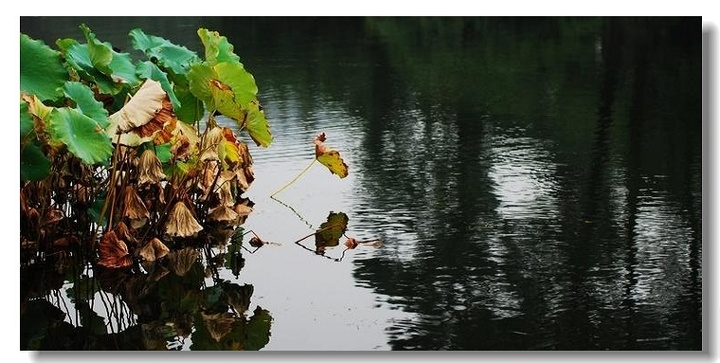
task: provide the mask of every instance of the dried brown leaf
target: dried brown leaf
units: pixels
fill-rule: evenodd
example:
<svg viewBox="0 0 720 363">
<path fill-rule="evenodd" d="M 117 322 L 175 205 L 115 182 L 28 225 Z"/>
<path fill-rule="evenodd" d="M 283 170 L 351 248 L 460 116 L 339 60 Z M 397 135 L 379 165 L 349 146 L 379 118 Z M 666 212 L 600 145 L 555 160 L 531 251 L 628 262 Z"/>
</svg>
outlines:
<svg viewBox="0 0 720 363">
<path fill-rule="evenodd" d="M 157 238 L 153 238 L 147 243 L 146 243 L 144 247 L 140 249 L 139 254 L 142 258 L 146 261 L 152 262 L 156 260 L 166 256 L 169 252 L 169 248 L 161 241 Z"/>
<path fill-rule="evenodd" d="M 168 217 L 168 220 L 166 224 L 166 233 L 171 236 L 184 237 L 191 237 L 203 229 L 203 228 L 194 217 L 192 213 L 187 207 L 183 201 L 178 201 L 173 207 Z"/>
<path fill-rule="evenodd" d="M 161 162 L 160 161 L 153 150 L 148 148 L 141 155 L 138 162 L 138 183 L 141 185 L 150 183 L 155 184 L 166 178 L 166 176 L 163 171 Z"/>
<path fill-rule="evenodd" d="M 124 268 L 132 265 L 132 258 L 128 252 L 128 248 L 124 241 L 118 239 L 114 231 L 109 231 L 103 235 L 98 245 L 98 264 L 107 268 Z"/>
</svg>

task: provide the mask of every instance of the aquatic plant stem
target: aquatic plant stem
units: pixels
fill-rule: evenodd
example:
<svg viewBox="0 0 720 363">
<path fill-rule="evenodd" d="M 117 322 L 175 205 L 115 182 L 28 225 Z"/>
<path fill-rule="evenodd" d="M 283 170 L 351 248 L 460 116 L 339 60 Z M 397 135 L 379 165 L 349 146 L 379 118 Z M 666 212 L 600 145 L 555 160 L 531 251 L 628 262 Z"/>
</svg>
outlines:
<svg viewBox="0 0 720 363">
<path fill-rule="evenodd" d="M 272 198 L 279 193 L 286 189 L 295 182 L 305 173 L 311 168 L 317 159 L 318 158 L 314 158 L 297 176 L 278 190 L 273 193 L 272 193 L 270 197 Z"/>
</svg>

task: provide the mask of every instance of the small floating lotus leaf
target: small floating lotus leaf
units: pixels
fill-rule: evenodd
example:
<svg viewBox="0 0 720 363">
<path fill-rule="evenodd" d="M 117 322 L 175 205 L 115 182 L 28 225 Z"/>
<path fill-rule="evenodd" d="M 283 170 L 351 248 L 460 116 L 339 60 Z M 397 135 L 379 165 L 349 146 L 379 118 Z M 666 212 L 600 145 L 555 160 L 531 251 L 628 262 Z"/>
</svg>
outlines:
<svg viewBox="0 0 720 363">
<path fill-rule="evenodd" d="M 330 212 L 327 218 L 327 221 L 321 224 L 315 235 L 315 243 L 317 247 L 333 247 L 338 245 L 340 237 L 345 233 L 349 219 L 345 213 L 339 212 L 340 213 Z"/>
<path fill-rule="evenodd" d="M 124 190 L 124 202 L 125 208 L 124 215 L 132 220 L 137 220 L 144 219 L 149 217 L 149 212 L 147 208 L 140 197 L 135 189 L 132 185 L 127 185 Z"/>
<path fill-rule="evenodd" d="M 156 184 L 167 177 L 163 174 L 162 164 L 152 149 L 148 148 L 140 156 L 138 164 L 138 183 L 141 185 L 149 183 L 152 184 Z"/>
<path fill-rule="evenodd" d="M 222 206 L 217 207 L 210 211 L 209 216 L 208 214 L 208 219 L 216 221 L 225 222 L 232 222 L 236 221 L 239 217 L 238 213 L 235 212 L 234 209 L 225 205 L 220 205 Z"/>
<path fill-rule="evenodd" d="M 152 262 L 156 260 L 166 256 L 169 252 L 169 248 L 161 241 L 157 238 L 153 238 L 140 249 L 139 253 L 142 258 L 146 261 Z"/>
<path fill-rule="evenodd" d="M 199 253 L 197 250 L 190 248 L 185 248 L 178 251 L 174 251 L 170 252 L 167 256 L 169 262 L 168 266 L 175 274 L 181 277 L 185 275 L 192 267 L 197 260 Z"/>
<path fill-rule="evenodd" d="M 341 157 L 338 151 L 328 148 L 324 143 L 326 136 L 324 132 L 317 135 L 315 139 L 315 153 L 317 161 L 324 165 L 329 169 L 331 173 L 335 174 L 342 178 L 346 177 L 348 174 L 348 167 Z"/>
<path fill-rule="evenodd" d="M 187 207 L 184 202 L 180 201 L 175 204 L 170 212 L 166 226 L 166 233 L 171 236 L 184 237 L 191 237 L 203 229 L 203 228 L 194 217 L 192 213 Z"/>
<path fill-rule="evenodd" d="M 217 342 L 230 333 L 237 319 L 234 315 L 226 312 L 211 314 L 206 314 L 205 312 L 201 312 L 202 319 L 205 326 L 211 337 Z"/>
<path fill-rule="evenodd" d="M 114 231 L 109 231 L 104 234 L 98 246 L 98 264 L 108 268 L 124 268 L 132 265 L 132 258 L 128 252 L 128 248 L 124 241 L 118 239 Z"/>
</svg>

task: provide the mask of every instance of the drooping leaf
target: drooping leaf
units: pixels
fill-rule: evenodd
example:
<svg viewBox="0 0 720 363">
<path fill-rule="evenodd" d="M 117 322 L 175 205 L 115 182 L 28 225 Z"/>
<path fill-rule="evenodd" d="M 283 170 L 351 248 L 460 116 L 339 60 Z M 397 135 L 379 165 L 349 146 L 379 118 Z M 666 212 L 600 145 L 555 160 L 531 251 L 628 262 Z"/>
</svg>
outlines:
<svg viewBox="0 0 720 363">
<path fill-rule="evenodd" d="M 44 179 L 50 175 L 50 169 L 51 163 L 47 156 L 44 155 L 40 147 L 34 141 L 26 145 L 21 149 L 20 156 L 20 176 L 22 181 L 29 180 L 35 181 Z"/>
<path fill-rule="evenodd" d="M 333 247 L 338 245 L 340 237 L 345 233 L 349 219 L 345 213 L 339 212 L 338 213 L 330 212 L 327 218 L 327 221 L 321 224 L 315 235 L 315 243 L 317 247 Z"/>
<path fill-rule="evenodd" d="M 254 77 L 239 63 L 222 62 L 213 67 L 217 75 L 217 80 L 229 86 L 233 91 L 236 103 L 243 106 L 254 100 L 256 97 L 258 90 Z"/>
<path fill-rule="evenodd" d="M 153 63 L 148 61 L 146 61 L 139 64 L 137 68 L 138 75 L 143 78 L 147 79 L 151 79 L 157 82 L 159 82 L 162 87 L 162 89 L 166 92 L 173 104 L 173 109 L 179 109 L 181 106 L 181 102 L 176 96 L 173 88 L 168 78 L 166 73 L 165 73 Z"/>
<path fill-rule="evenodd" d="M 125 268 L 132 265 L 132 257 L 128 252 L 128 248 L 124 241 L 118 239 L 114 231 L 108 231 L 103 236 L 98 245 L 98 264 L 108 268 Z"/>
<path fill-rule="evenodd" d="M 153 238 L 142 248 L 141 248 L 139 253 L 142 258 L 146 261 L 152 262 L 166 256 L 169 252 L 169 248 L 157 238 Z"/>
<path fill-rule="evenodd" d="M 233 52 L 234 48 L 232 44 L 230 44 L 225 36 L 221 36 L 218 32 L 209 30 L 201 27 L 197 32 L 205 49 L 205 60 L 212 65 L 223 62 L 235 63 L 239 63 L 240 61 L 239 57 Z"/>
<path fill-rule="evenodd" d="M 260 109 L 259 105 L 255 100 L 249 104 L 244 125 L 250 136 L 257 145 L 263 147 L 268 147 L 272 142 L 272 136 L 270 131 L 270 127 L 267 121 L 263 110 Z"/>
<path fill-rule="evenodd" d="M 103 104 L 95 99 L 93 91 L 87 86 L 78 82 L 66 82 L 64 86 L 64 92 L 66 97 L 72 100 L 76 103 L 76 110 L 98 122 L 99 125 L 104 128 L 108 125 L 107 116 L 108 118 L 108 113 Z"/>
<path fill-rule="evenodd" d="M 68 80 L 69 76 L 64 66 L 59 53 L 49 47 L 42 41 L 34 40 L 24 34 L 20 34 L 20 90 L 26 92 L 37 95 L 40 100 L 57 100 L 63 95 L 62 88 L 63 84 Z"/>
<path fill-rule="evenodd" d="M 132 29 L 129 34 L 132 41 L 133 48 L 142 51 L 150 58 L 155 58 L 161 66 L 172 71 L 176 75 L 185 75 L 189 69 L 190 65 L 201 61 L 196 53 L 187 49 L 186 47 L 176 45 L 161 37 L 146 34 L 140 29 Z"/>
<path fill-rule="evenodd" d="M 165 232 L 170 236 L 185 237 L 191 237 L 203 229 L 203 228 L 198 222 L 191 211 L 187 207 L 184 202 L 180 201 L 175 204 L 170 212 L 166 226 Z"/>
<path fill-rule="evenodd" d="M 323 143 L 326 139 L 325 132 L 318 134 L 315 140 L 315 152 L 317 161 L 327 167 L 331 173 L 335 174 L 342 178 L 346 177 L 348 174 L 348 166 L 341 157 L 338 151 L 329 148 Z"/>
<path fill-rule="evenodd" d="M 113 147 L 108 136 L 98 122 L 74 109 L 64 108 L 58 108 L 53 110 L 50 116 L 50 124 L 48 130 L 54 139 L 60 141 L 67 146 L 69 151 L 88 164 L 106 164 L 113 152 Z"/>
</svg>

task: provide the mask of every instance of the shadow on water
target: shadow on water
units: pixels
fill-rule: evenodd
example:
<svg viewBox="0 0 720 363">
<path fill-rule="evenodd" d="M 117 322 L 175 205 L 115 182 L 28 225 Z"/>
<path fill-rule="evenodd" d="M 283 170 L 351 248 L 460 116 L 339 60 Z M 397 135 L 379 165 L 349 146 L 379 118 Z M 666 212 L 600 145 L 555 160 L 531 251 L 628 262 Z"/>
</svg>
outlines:
<svg viewBox="0 0 720 363">
<path fill-rule="evenodd" d="M 231 38 L 260 83 L 260 95 L 276 136 L 274 148 L 256 155 L 257 196 L 293 175 L 292 168 L 308 161 L 297 156 L 320 129 L 329 131 L 350 160 L 350 186 L 341 187 L 312 180 L 283 199 L 293 210 L 259 197 L 252 226 L 285 237 L 278 224 L 290 231 L 319 230 L 332 201 L 334 210 L 345 210 L 355 230 L 382 239 L 384 248 L 349 256 L 333 250 L 325 257 L 351 264 L 354 285 L 321 296 L 348 296 L 361 287 L 370 289 L 382 303 L 364 313 L 386 319 L 383 339 L 394 350 L 697 350 L 702 349 L 701 40 L 701 18 L 187 18 L 185 27 L 212 26 Z M 232 326 L 226 336 L 234 343 L 262 347 L 270 327 L 254 322 L 265 314 L 208 317 L 207 308 L 221 304 L 228 309 L 231 295 L 249 299 L 254 288 L 228 282 L 227 273 L 206 279 L 204 272 L 213 255 L 199 259 L 182 280 L 166 265 L 166 277 L 137 292 L 132 274 L 120 290 L 76 263 L 72 279 L 61 269 L 33 282 L 25 293 L 34 298 L 22 308 L 41 323 L 21 333 L 28 345 L 100 347 L 123 340 L 140 350 L 163 345 L 173 339 L 150 340 L 148 330 L 158 332 L 153 336 L 182 336 L 192 323 L 215 327 Z M 311 309 L 316 297 L 306 296 L 287 302 L 291 292 L 268 290 L 258 298 L 297 319 L 321 311 L 331 321 L 329 331 L 346 326 L 350 316 Z M 116 299 L 115 294 L 125 302 L 107 306 L 107 315 L 78 314 L 74 308 Z M 322 242 L 307 240 L 293 251 L 323 263 Z M 94 294 L 64 298 L 56 292 L 70 281 L 91 287 Z M 299 257 L 279 251 L 275 266 L 268 257 L 266 271 L 282 270 Z M 322 324 L 285 324 L 288 336 L 328 327 Z M 133 325 L 127 334 L 120 329 L 102 331 L 99 324 L 78 325 L 82 322 L 103 321 L 106 327 Z M 209 330 L 191 344 L 220 344 Z M 322 190 L 323 201 L 313 200 L 311 182 Z M 93 338 L 79 339 L 79 329 L 94 329 Z M 175 40 L 173 32 L 161 27 L 153 33 Z M 293 346 L 278 333 L 276 349 Z M 47 339 L 61 332 L 70 338 L 59 343 Z M 158 313 L 174 324 L 156 325 Z M 50 266 L 63 265 L 57 255 Z M 23 271 L 23 276 L 34 276 L 40 272 Z M 190 37 L 175 42 L 193 44 Z"/>
</svg>

